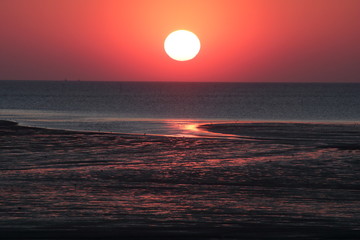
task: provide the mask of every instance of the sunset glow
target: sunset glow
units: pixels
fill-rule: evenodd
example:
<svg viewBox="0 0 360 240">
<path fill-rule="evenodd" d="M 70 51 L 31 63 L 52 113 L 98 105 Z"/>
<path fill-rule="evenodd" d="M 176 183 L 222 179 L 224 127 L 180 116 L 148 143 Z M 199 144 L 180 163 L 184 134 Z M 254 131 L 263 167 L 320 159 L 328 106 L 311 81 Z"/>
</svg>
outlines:
<svg viewBox="0 0 360 240">
<path fill-rule="evenodd" d="M 360 0 L 0 0 L 0 192 L 0 232 L 4 240 L 39 239 L 57 240 L 76 239 L 109 240 L 113 239 L 204 240 L 283 239 L 360 240 L 360 164 Z"/>
<path fill-rule="evenodd" d="M 101 0 L 1 0 L 0 5 L 0 31 L 1 35 L 0 48 L 1 55 L 0 64 L 1 79 L 26 79 L 53 80 L 73 79 L 111 81 L 223 81 L 258 82 L 281 81 L 285 82 L 344 81 L 360 81 L 360 69 L 356 63 L 360 63 L 360 47 L 359 16 L 360 1 L 354 0 L 337 1 L 333 0 L 300 1 L 266 0 L 215 0 L 211 1 L 197 0 L 137 0 L 131 1 Z M 196 34 L 201 42 L 201 52 L 192 60 L 181 63 L 171 60 L 164 50 L 164 39 L 176 29 L 187 29 Z"/>
</svg>

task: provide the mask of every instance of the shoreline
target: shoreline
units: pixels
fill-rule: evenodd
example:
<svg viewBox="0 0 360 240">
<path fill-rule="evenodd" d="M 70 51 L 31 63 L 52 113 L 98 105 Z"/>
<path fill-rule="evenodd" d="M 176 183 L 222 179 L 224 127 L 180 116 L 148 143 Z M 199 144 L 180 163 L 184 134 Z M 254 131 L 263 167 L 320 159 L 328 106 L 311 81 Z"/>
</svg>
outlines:
<svg viewBox="0 0 360 240">
<path fill-rule="evenodd" d="M 251 128 L 255 131 L 260 130 L 255 127 L 266 128 L 272 128 L 281 126 L 302 127 L 306 126 L 313 127 L 329 126 L 330 127 L 347 127 L 353 130 L 360 130 L 360 121 L 264 121 L 250 121 L 246 120 L 242 121 L 218 120 L 217 124 L 212 121 L 201 120 L 205 123 L 191 124 L 193 129 L 194 128 L 198 129 L 202 131 L 211 133 L 215 134 L 219 134 L 219 137 L 228 135 L 231 136 L 247 137 L 246 133 L 249 134 L 249 128 Z M 168 137 L 178 137 L 180 136 L 174 135 L 151 134 L 143 133 L 145 134 L 138 133 L 116 132 L 112 131 L 80 130 L 66 129 L 54 128 L 31 126 L 24 125 L 12 120 L 4 120 L 0 119 L 0 127 L 12 127 L 16 126 L 24 128 L 35 129 L 42 129 L 50 131 L 60 131 L 74 133 L 92 133 L 115 134 L 122 135 L 145 136 Z M 195 137 L 208 138 L 208 137 L 204 135 L 200 135 Z M 180 121 L 186 121 L 186 119 L 180 119 Z M 193 123 L 192 119 L 189 123 Z M 185 135 L 180 137 L 186 137 Z"/>
<path fill-rule="evenodd" d="M 8 128 L 8 130 L 14 130 L 14 135 L 18 131 L 24 131 L 30 133 L 39 132 L 43 132 L 49 134 L 60 134 L 69 135 L 73 134 L 96 135 L 102 135 L 100 134 L 107 135 L 127 136 L 130 137 L 158 137 L 167 138 L 170 136 L 151 134 L 147 134 L 125 133 L 109 132 L 101 131 L 81 130 L 61 129 L 53 128 L 41 127 L 37 127 L 22 125 L 15 121 L 5 120 L 0 120 L 0 129 L 4 129 Z"/>
<path fill-rule="evenodd" d="M 310 134 L 297 127 L 311 126 L 278 124 L 212 125 L 206 127 L 215 131 L 259 134 L 250 139 L 193 138 L 58 130 L 21 126 L 14 122 L 0 120 L 0 144 L 1 154 L 0 181 L 1 185 L 0 198 L 0 235 L 7 239 L 71 239 L 205 239 L 296 239 L 300 236 L 310 239 L 357 239 L 360 235 L 357 230 L 359 194 L 358 165 L 356 157 L 360 152 L 357 129 L 346 129 L 345 135 L 340 134 L 343 126 L 317 126 L 311 133 L 315 135 L 331 129 L 329 138 L 299 139 L 298 134 Z M 280 130 L 281 136 L 263 138 Z M 293 140 L 284 138 L 289 130 Z"/>
<path fill-rule="evenodd" d="M 6 120 L 0 120 L 0 131 L 4 134 L 21 134 L 19 135 L 33 134 L 39 132 L 50 135 L 55 134 L 70 135 L 74 134 L 87 135 L 104 135 L 143 139 L 178 139 L 207 140 L 216 139 L 220 141 L 255 141 L 276 142 L 288 144 L 304 144 L 308 145 L 314 144 L 318 147 L 335 147 L 339 149 L 360 150 L 360 124 L 356 123 L 323 123 L 287 122 L 225 122 L 213 124 L 200 124 L 195 127 L 204 133 L 196 136 L 177 136 L 153 134 L 119 133 L 113 132 L 91 131 L 71 130 L 37 127 L 25 126 L 21 125 L 14 121 Z"/>
</svg>

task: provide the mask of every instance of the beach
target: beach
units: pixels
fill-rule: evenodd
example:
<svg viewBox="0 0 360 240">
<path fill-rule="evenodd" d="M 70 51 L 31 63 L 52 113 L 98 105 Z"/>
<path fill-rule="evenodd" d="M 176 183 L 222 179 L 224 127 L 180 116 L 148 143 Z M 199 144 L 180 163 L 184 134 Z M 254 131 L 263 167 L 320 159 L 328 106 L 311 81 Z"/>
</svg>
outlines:
<svg viewBox="0 0 360 240">
<path fill-rule="evenodd" d="M 227 134 L 228 138 L 196 138 L 72 131 L 21 126 L 11 121 L 0 121 L 0 184 L 0 235 L 2 239 L 231 239 L 358 239 L 360 235 L 360 144 L 360 126 L 355 123 L 344 124 L 278 123 L 246 123 L 210 124 L 199 126 L 200 130 Z"/>
</svg>

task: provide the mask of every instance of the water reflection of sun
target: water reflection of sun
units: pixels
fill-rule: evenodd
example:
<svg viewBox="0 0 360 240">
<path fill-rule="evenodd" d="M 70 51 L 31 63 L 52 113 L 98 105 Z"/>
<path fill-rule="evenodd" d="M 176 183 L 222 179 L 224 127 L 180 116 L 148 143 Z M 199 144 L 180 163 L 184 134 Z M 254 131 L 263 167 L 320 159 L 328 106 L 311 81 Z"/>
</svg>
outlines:
<svg viewBox="0 0 360 240">
<path fill-rule="evenodd" d="M 229 123 L 225 121 L 211 121 L 211 123 L 207 120 L 197 120 L 193 119 L 189 120 L 177 119 L 168 119 L 164 121 L 167 123 L 169 130 L 174 134 L 171 134 L 172 136 L 179 137 L 212 138 L 219 138 L 217 137 L 224 138 L 234 138 L 234 135 L 230 134 L 225 134 L 213 132 L 206 130 L 206 128 L 202 128 L 203 124 L 205 126 L 209 124 L 214 124 L 214 122 L 219 124 L 222 123 Z"/>
<path fill-rule="evenodd" d="M 199 132 L 200 130 L 198 129 L 198 125 L 200 124 L 196 124 L 190 123 L 192 124 L 184 124 L 183 127 L 184 130 L 187 130 L 195 132 Z"/>
</svg>

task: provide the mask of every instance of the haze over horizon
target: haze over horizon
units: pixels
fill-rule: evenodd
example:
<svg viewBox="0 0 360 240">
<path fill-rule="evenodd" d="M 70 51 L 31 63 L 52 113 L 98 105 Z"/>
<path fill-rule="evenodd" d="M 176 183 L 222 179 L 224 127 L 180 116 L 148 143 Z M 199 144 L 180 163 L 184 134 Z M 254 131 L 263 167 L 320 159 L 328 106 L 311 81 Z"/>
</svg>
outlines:
<svg viewBox="0 0 360 240">
<path fill-rule="evenodd" d="M 310 0 L 296 1 L 275 0 L 271 1 L 261 0 L 215 0 L 211 1 L 193 0 L 154 1 L 138 0 L 131 1 L 101 0 L 1 0 L 0 5 L 0 80 L 68 80 L 131 81 L 226 81 L 251 82 L 360 82 L 360 13 L 360 0 Z M 186 29 L 195 33 L 201 40 L 201 51 L 193 60 L 185 62 L 177 62 L 168 57 L 163 48 L 164 40 L 169 33 L 178 29 Z"/>
</svg>

